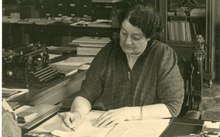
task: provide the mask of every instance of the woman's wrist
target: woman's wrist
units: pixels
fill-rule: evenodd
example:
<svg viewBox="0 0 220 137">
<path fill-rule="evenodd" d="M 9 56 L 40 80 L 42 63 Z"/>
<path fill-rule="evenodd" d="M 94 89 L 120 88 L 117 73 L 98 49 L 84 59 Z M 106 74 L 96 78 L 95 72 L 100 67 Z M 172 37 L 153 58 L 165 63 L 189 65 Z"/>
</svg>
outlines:
<svg viewBox="0 0 220 137">
<path fill-rule="evenodd" d="M 76 118 L 82 119 L 81 118 L 83 117 L 81 113 L 77 110 L 72 111 L 70 112 L 76 116 Z"/>
</svg>

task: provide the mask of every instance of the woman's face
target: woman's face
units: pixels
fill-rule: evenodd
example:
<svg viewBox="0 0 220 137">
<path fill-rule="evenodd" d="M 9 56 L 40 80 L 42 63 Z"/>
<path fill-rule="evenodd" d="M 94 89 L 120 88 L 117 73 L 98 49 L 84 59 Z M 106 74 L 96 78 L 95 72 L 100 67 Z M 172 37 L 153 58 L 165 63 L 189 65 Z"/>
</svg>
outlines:
<svg viewBox="0 0 220 137">
<path fill-rule="evenodd" d="M 131 24 L 130 23 L 126 18 L 122 23 L 120 33 L 120 45 L 123 51 L 127 54 L 139 54 L 143 52 L 147 46 L 149 39 L 145 37 L 145 36 L 141 30 L 140 28 L 136 27 Z"/>
</svg>

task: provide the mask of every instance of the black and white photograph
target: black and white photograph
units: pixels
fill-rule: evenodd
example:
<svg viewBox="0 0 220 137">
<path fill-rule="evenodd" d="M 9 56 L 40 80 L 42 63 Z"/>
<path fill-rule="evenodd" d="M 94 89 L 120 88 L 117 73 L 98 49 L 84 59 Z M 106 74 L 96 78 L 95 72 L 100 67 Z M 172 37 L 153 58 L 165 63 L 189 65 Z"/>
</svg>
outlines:
<svg viewBox="0 0 220 137">
<path fill-rule="evenodd" d="M 2 59 L 1 64 L 1 106 L 1 137 L 8 137 L 220 137 L 220 8 L 220 0 L 1 0 L 1 31 L 2 35 L 1 42 Z"/>
</svg>

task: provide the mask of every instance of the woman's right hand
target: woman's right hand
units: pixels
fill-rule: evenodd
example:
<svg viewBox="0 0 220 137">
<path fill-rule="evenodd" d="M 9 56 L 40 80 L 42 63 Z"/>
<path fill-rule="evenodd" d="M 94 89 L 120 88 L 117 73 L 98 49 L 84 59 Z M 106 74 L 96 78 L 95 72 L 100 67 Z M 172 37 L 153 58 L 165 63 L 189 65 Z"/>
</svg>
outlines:
<svg viewBox="0 0 220 137">
<path fill-rule="evenodd" d="M 73 131 L 74 131 L 77 126 L 82 122 L 82 118 L 80 113 L 78 112 L 65 112 L 67 113 L 59 114 L 63 117 L 62 121 L 63 120 L 65 126 L 66 126 Z"/>
</svg>

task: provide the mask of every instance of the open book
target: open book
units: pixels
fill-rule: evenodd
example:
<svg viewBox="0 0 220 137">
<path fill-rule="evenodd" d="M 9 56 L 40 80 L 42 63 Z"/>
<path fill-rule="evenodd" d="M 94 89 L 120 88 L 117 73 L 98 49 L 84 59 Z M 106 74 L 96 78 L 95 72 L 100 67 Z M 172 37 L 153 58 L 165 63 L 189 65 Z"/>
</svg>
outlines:
<svg viewBox="0 0 220 137">
<path fill-rule="evenodd" d="M 146 120 L 130 121 L 126 121 L 121 123 L 114 127 L 108 128 L 98 128 L 93 126 L 95 125 L 97 118 L 104 112 L 100 111 L 91 111 L 86 117 L 81 124 L 77 127 L 75 131 L 69 131 L 66 130 L 62 121 L 58 115 L 55 116 L 50 119 L 46 122 L 35 129 L 29 132 L 30 136 L 32 133 L 36 135 L 36 133 L 50 133 L 57 136 L 64 137 L 147 137 L 145 136 L 152 137 L 159 137 L 161 133 L 165 130 L 168 125 L 170 120 L 168 119 L 152 119 Z"/>
</svg>

